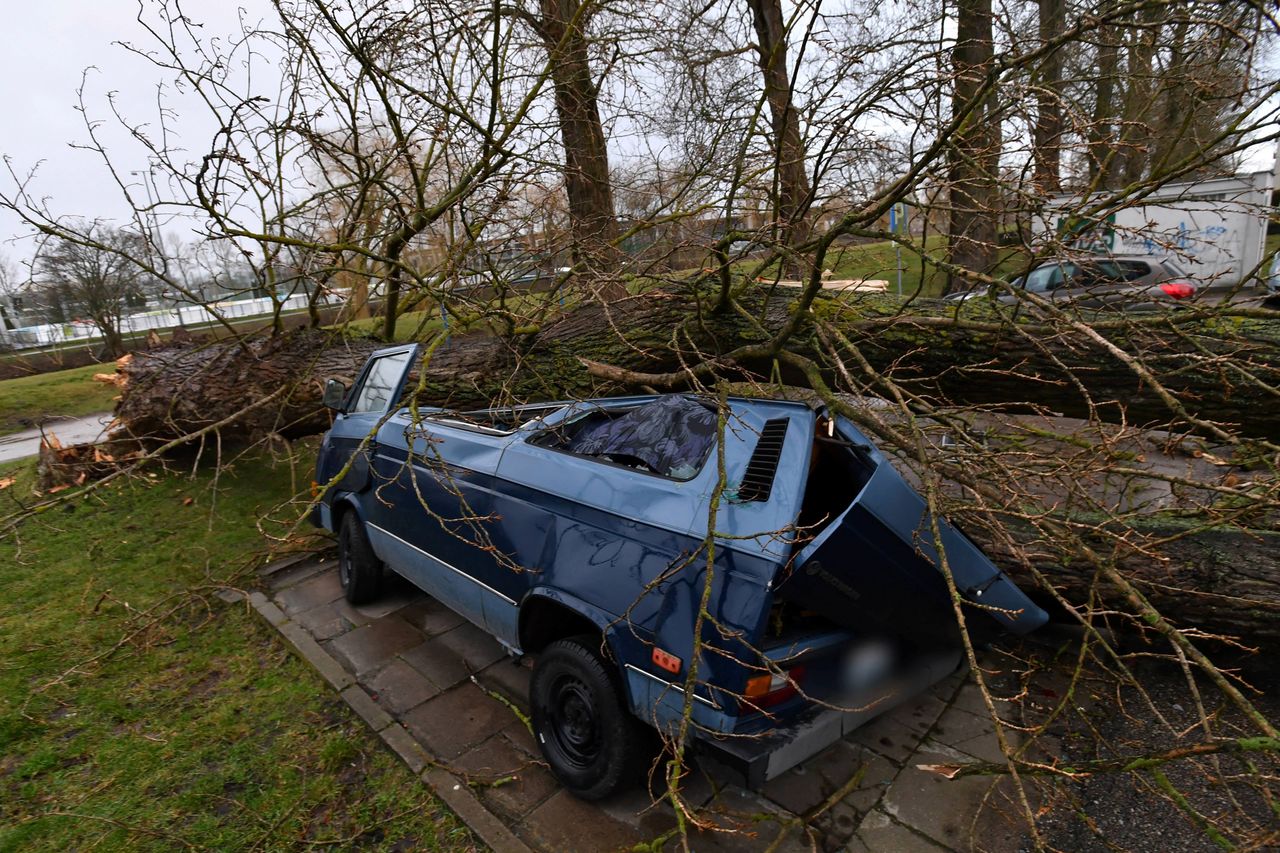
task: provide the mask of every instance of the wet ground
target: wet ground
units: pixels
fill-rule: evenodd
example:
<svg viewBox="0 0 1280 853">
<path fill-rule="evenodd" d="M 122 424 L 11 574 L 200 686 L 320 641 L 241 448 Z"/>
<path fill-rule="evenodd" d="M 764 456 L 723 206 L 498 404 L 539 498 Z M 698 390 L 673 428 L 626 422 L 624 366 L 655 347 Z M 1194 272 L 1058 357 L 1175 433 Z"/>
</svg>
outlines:
<svg viewBox="0 0 1280 853">
<path fill-rule="evenodd" d="M 513 661 L 491 637 L 413 587 L 397 580 L 378 602 L 355 609 L 343 599 L 334 562 L 311 558 L 277 567 L 262 579 L 263 592 L 252 594 L 252 603 L 382 737 L 491 847 L 507 851 L 621 851 L 666 835 L 676 825 L 671 807 L 641 788 L 595 805 L 579 801 L 560 788 L 542 761 L 521 715 L 527 713 L 530 660 Z M 686 796 L 719 830 L 692 833 L 693 850 L 880 851 L 1017 850 L 1023 839 L 1018 822 L 1001 817 L 1014 809 L 1003 784 L 979 777 L 949 781 L 916 765 L 996 760 L 1001 754 L 977 688 L 958 673 L 914 697 L 755 792 L 745 789 L 716 767 L 699 767 L 688 782 Z"/>
<path fill-rule="evenodd" d="M 54 435 L 64 446 L 81 443 L 94 442 L 101 436 L 112 417 L 111 412 L 76 418 L 51 420 L 39 427 L 0 437 L 0 463 L 8 462 L 36 455 L 43 435 Z"/>
</svg>

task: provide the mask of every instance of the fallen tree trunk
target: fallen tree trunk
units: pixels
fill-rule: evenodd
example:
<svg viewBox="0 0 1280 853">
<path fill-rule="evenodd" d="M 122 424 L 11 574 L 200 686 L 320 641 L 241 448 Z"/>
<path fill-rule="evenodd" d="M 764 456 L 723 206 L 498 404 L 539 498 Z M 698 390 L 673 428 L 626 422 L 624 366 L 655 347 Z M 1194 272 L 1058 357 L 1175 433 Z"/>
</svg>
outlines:
<svg viewBox="0 0 1280 853">
<path fill-rule="evenodd" d="M 847 337 L 876 369 L 916 392 L 968 404 L 1025 403 L 1069 414 L 1087 414 L 1092 403 L 1102 418 L 1164 424 L 1178 419 L 1144 379 L 1097 343 L 1037 324 L 1002 322 L 986 309 L 923 307 L 902 314 L 903 302 L 892 297 L 861 294 L 852 299 L 822 299 L 812 317 Z M 739 313 L 701 314 L 694 321 L 691 298 L 667 292 L 653 292 L 605 305 L 591 303 L 564 314 L 540 330 L 508 339 L 484 334 L 458 335 L 435 351 L 427 368 L 420 404 L 466 408 L 506 401 L 528 401 L 604 394 L 635 388 L 635 374 L 665 374 L 699 362 L 713 362 L 722 376 L 796 374 L 764 357 L 725 359 L 736 350 L 766 338 Z M 175 436 L 220 420 L 287 384 L 291 386 L 278 405 L 265 407 L 240 421 L 244 434 L 272 431 L 295 435 L 322 430 L 329 423 L 319 405 L 324 379 L 333 375 L 349 382 L 376 343 L 309 330 L 269 339 L 174 346 L 140 354 L 120 368 L 126 379 L 116 417 L 136 435 Z M 1176 324 L 1163 318 L 1123 327 L 1099 327 L 1119 349 L 1141 358 L 1150 373 L 1160 378 L 1193 416 L 1237 426 L 1242 434 L 1269 438 L 1280 433 L 1280 319 L 1207 319 Z M 794 304 L 794 290 L 745 306 L 770 331 L 781 327 Z M 832 354 L 810 326 L 788 343 L 788 350 L 832 369 Z"/>
<path fill-rule="evenodd" d="M 1117 567 L 1167 619 L 1180 628 L 1238 637 L 1246 644 L 1274 645 L 1280 641 L 1280 534 L 1273 531 L 1214 528 L 1171 539 L 1187 531 L 1187 525 L 1155 522 L 1142 526 L 1141 534 L 1161 544 L 1140 548 L 1120 546 L 1097 535 L 1084 536 L 1086 543 L 1104 555 L 1113 552 Z M 1005 542 L 970 528 L 969 532 L 986 553 L 1025 589 L 1034 592 L 1041 584 L 1024 562 L 1024 558 L 1068 601 L 1081 606 L 1100 583 L 1094 566 L 1076 555 L 1065 543 L 1035 540 L 1027 529 L 1011 530 L 1018 543 L 1018 555 Z M 1119 596 L 1101 583 L 1102 601 L 1123 611 Z"/>
<path fill-rule="evenodd" d="M 247 412 L 223 432 L 228 437 L 277 433 L 288 436 L 314 434 L 328 428 L 330 419 L 320 403 L 326 378 L 334 377 L 351 384 L 368 355 L 380 345 L 370 340 L 351 340 L 335 333 L 304 329 L 278 336 L 215 342 L 195 341 L 138 353 L 120 360 L 116 366 L 122 393 L 115 412 L 118 429 L 140 439 L 171 439 L 219 422 L 284 389 L 276 400 Z"/>
<path fill-rule="evenodd" d="M 591 396 L 633 389 L 634 373 L 665 373 L 701 359 L 717 360 L 719 375 L 767 374 L 774 365 L 748 359 L 726 362 L 723 354 L 763 338 L 741 315 L 703 316 L 698 324 L 687 323 L 691 302 L 671 293 L 652 293 L 607 305 L 589 305 L 566 313 L 538 332 L 509 339 L 479 334 L 456 337 L 435 351 L 425 370 L 420 404 L 467 408 L 496 402 Z M 1098 347 L 1076 339 L 1046 337 L 1042 327 L 1001 325 L 982 313 L 955 315 L 936 308 L 895 316 L 902 303 L 887 297 L 819 302 L 814 315 L 853 342 L 872 365 L 915 390 L 970 403 L 1024 401 L 1061 410 L 1082 411 L 1087 405 L 1055 360 L 1073 370 L 1096 400 L 1124 407 L 1126 416 L 1167 423 L 1173 416 L 1130 369 Z M 215 423 L 285 387 L 279 401 L 246 413 L 228 432 L 296 435 L 321 431 L 330 421 L 319 403 L 324 380 L 334 375 L 349 383 L 377 343 L 312 330 L 271 339 L 174 346 L 139 354 L 121 365 L 123 395 L 116 416 L 133 434 L 167 438 Z M 1163 613 L 1180 626 L 1241 636 L 1251 643 L 1280 641 L 1280 534 L 1217 528 L 1178 539 L 1163 530 L 1145 531 L 1164 543 L 1152 550 L 1122 546 L 1115 551 L 1117 563 Z M 1139 354 L 1195 415 L 1241 424 L 1245 432 L 1269 437 L 1280 432 L 1280 405 L 1264 392 L 1245 393 L 1248 381 L 1280 386 L 1279 320 L 1249 319 L 1231 323 L 1210 319 L 1176 325 L 1158 322 L 1104 332 L 1126 351 Z M 1096 573 L 1060 543 L 1042 542 L 1027 528 L 1013 534 L 1033 565 L 1072 602 L 1086 601 Z M 1028 589 L 1037 583 L 1006 546 L 975 530 L 975 538 Z M 751 312 L 773 330 L 786 320 L 794 293 L 760 301 Z M 811 328 L 791 342 L 789 349 L 832 369 L 830 355 Z M 676 328 L 689 330 L 679 352 L 672 348 Z M 1091 544 L 1106 554 L 1114 543 L 1093 536 Z"/>
</svg>

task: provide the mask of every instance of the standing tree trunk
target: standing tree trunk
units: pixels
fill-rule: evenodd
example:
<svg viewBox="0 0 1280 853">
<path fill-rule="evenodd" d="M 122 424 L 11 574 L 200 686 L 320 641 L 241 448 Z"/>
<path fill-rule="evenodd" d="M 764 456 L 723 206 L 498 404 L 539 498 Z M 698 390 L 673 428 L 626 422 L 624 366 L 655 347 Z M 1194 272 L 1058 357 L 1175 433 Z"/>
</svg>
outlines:
<svg viewBox="0 0 1280 853">
<path fill-rule="evenodd" d="M 1000 128 L 994 112 L 994 95 L 982 91 L 993 60 L 991 0 L 959 0 L 957 8 L 957 36 L 953 54 L 954 83 L 953 115 L 964 115 L 949 153 L 950 212 L 948 258 L 951 264 L 969 271 L 986 274 L 994 265 L 996 244 L 997 194 L 996 171 L 998 167 Z M 948 290 L 958 290 L 971 285 L 952 273 Z"/>
<path fill-rule="evenodd" d="M 1105 26 L 1098 29 L 1097 76 L 1095 82 L 1093 115 L 1087 135 L 1089 155 L 1089 180 L 1098 187 L 1105 188 L 1112 184 L 1113 166 L 1112 140 L 1114 95 L 1118 62 L 1118 47 L 1115 27 Z"/>
<path fill-rule="evenodd" d="M 811 192 L 807 174 L 804 142 L 801 136 L 798 110 L 794 106 L 788 65 L 787 34 L 780 0 L 748 0 L 757 36 L 757 53 L 764 84 L 764 95 L 771 115 L 771 137 L 775 166 L 775 197 L 773 205 L 779 244 L 790 247 L 805 242 L 809 235 L 808 207 Z M 801 265 L 793 259 L 788 265 L 791 274 L 802 274 Z"/>
<path fill-rule="evenodd" d="M 613 243 L 617 233 L 607 148 L 598 106 L 598 89 L 591 73 L 585 29 L 589 14 L 579 0 L 540 0 L 539 34 L 547 50 L 565 159 L 564 172 L 570 219 L 573 258 L 576 263 L 594 269 L 608 269 L 617 258 L 617 250 Z"/>
<path fill-rule="evenodd" d="M 1158 72 L 1155 66 L 1155 58 L 1162 25 L 1160 9 L 1152 7 L 1139 12 L 1141 26 L 1128 31 L 1127 67 L 1125 76 L 1121 130 L 1118 135 L 1119 159 L 1117 177 L 1120 186 L 1128 186 L 1140 180 L 1148 171 L 1154 131 L 1151 126 L 1153 103 L 1158 87 Z"/>
<path fill-rule="evenodd" d="M 1062 78 L 1062 55 L 1056 48 L 1043 59 L 1036 76 L 1036 121 L 1033 132 L 1034 158 L 1034 185 L 1040 194 L 1058 193 L 1061 189 L 1061 151 L 1060 147 L 1063 122 L 1061 94 Z M 1061 36 L 1065 21 L 1065 0 L 1039 0 L 1038 7 L 1040 44 L 1046 44 Z"/>
</svg>

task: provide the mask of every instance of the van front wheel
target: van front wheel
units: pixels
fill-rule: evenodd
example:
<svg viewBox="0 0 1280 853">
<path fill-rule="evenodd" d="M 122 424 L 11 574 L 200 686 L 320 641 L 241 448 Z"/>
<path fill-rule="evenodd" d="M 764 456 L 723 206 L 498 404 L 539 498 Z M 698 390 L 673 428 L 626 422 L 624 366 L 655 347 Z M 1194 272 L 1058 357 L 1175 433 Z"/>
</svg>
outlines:
<svg viewBox="0 0 1280 853">
<path fill-rule="evenodd" d="M 599 800 L 637 781 L 644 736 L 639 723 L 624 706 L 622 693 L 609 665 L 598 655 L 599 638 L 579 637 L 552 642 L 537 658 L 531 681 L 532 726 L 541 751 L 557 778 L 571 793 L 585 800 Z"/>
<path fill-rule="evenodd" d="M 354 511 L 346 511 L 342 516 L 338 533 L 339 580 L 347 601 L 354 605 L 367 603 L 376 597 L 381 582 L 382 564 L 374 552 L 360 520 Z"/>
</svg>

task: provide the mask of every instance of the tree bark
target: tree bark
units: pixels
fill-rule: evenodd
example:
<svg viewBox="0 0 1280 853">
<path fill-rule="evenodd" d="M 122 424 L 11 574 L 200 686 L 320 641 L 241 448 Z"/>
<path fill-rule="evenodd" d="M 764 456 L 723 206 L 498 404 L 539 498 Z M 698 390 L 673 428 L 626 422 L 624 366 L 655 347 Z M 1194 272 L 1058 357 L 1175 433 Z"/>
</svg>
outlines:
<svg viewBox="0 0 1280 853">
<path fill-rule="evenodd" d="M 764 82 L 763 93 L 769 108 L 771 120 L 771 141 L 775 163 L 776 189 L 774 213 L 778 231 L 778 242 L 786 247 L 805 243 L 809 235 L 808 209 L 811 192 L 807 174 L 805 149 L 800 130 L 799 114 L 793 101 L 788 61 L 787 34 L 780 0 L 748 0 L 757 36 L 757 55 Z M 788 274 L 797 278 L 807 273 L 797 262 L 790 262 Z"/>
<path fill-rule="evenodd" d="M 1179 627 L 1237 636 L 1247 643 L 1275 644 L 1280 638 L 1280 534 L 1269 530 L 1241 530 L 1224 528 L 1205 531 L 1163 543 L 1145 553 L 1132 550 L 1118 555 L 1116 564 L 1125 577 L 1136 584 L 1152 605 Z M 1097 579 L 1094 567 L 1055 543 L 1031 542 L 1024 532 L 1014 535 L 1032 555 L 1031 563 L 1069 602 L 1085 602 Z M 976 543 L 1024 589 L 1034 590 L 1038 583 L 1019 558 L 991 538 L 968 528 Z M 1157 523 L 1142 532 L 1156 539 L 1176 535 L 1187 528 Z M 1090 544 L 1105 553 L 1110 545 L 1097 537 Z M 1121 598 L 1114 594 L 1111 604 L 1119 604 Z"/>
<path fill-rule="evenodd" d="M 1038 70 L 1036 82 L 1036 121 L 1033 133 L 1034 159 L 1034 182 L 1040 194 L 1053 194 L 1061 191 L 1061 138 L 1063 127 L 1062 86 L 1062 56 L 1059 50 L 1054 50 L 1044 57 Z M 1038 34 L 1041 45 L 1052 42 L 1060 36 L 1065 24 L 1065 0 L 1038 0 Z"/>
<path fill-rule="evenodd" d="M 612 242 L 618 236 L 606 142 L 598 106 L 598 89 L 591 72 L 585 29 L 589 15 L 579 0 L 540 0 L 539 34 L 547 50 L 565 159 L 564 174 L 569 207 L 574 262 L 592 269 L 609 269 L 617 258 L 617 251 Z"/>
<path fill-rule="evenodd" d="M 949 155 L 950 220 L 949 225 L 948 259 L 954 266 L 984 274 L 992 268 L 996 254 L 997 206 L 998 196 L 996 179 L 1000 142 L 999 120 L 992 112 L 994 96 L 983 93 L 983 86 L 994 59 L 991 0 L 959 0 L 957 7 L 957 33 L 953 56 L 954 87 L 953 94 L 954 115 L 967 114 L 955 135 Z M 954 273 L 949 280 L 949 290 L 963 290 L 974 285 Z"/>
<path fill-rule="evenodd" d="M 1110 188 L 1114 183 L 1115 168 L 1113 147 L 1114 117 L 1114 96 L 1117 80 L 1119 46 L 1117 29 L 1113 26 L 1099 27 L 1092 121 L 1087 131 L 1089 171 L 1090 180 L 1101 188 Z"/>
<path fill-rule="evenodd" d="M 1128 367 L 1096 346 L 1085 347 L 1031 321 L 999 321 L 984 308 L 921 306 L 904 315 L 898 298 L 863 295 L 856 301 L 819 300 L 813 316 L 848 336 L 872 365 L 915 390 L 964 404 L 1026 403 L 1085 418 L 1093 405 L 1106 421 L 1157 424 L 1176 420 L 1157 394 Z M 625 372 L 664 373 L 762 341 L 761 334 L 733 311 L 689 321 L 696 311 L 687 295 L 655 291 L 605 304 L 587 303 L 556 318 L 536 333 L 506 338 L 480 334 L 457 334 L 436 350 L 427 368 L 422 405 L 477 407 L 505 400 L 529 401 L 598 395 L 633 389 L 624 375 L 589 369 L 588 363 L 611 365 Z M 278 344 L 263 340 L 187 344 L 137 354 L 120 368 L 127 380 L 117 415 L 138 432 L 172 436 L 221 420 L 286 382 L 294 385 L 282 411 L 263 410 L 244 422 L 244 431 L 270 429 L 297 434 L 322 429 L 328 420 L 303 416 L 317 406 L 326 376 L 352 377 L 376 343 L 307 330 L 285 334 Z M 1280 405 L 1260 388 L 1280 386 L 1280 326 L 1273 318 L 1238 318 L 1225 322 L 1211 319 L 1101 327 L 1101 333 L 1124 351 L 1139 355 L 1191 414 L 1236 426 L 1242 434 L 1270 438 L 1280 433 Z M 772 330 L 780 329 L 793 311 L 794 293 L 781 288 L 772 297 L 754 296 L 743 307 Z M 830 350 L 809 331 L 793 339 L 787 349 L 814 360 L 833 373 Z M 723 373 L 770 375 L 775 365 L 743 359 L 721 366 Z M 1251 389 L 1224 372 L 1226 359 L 1250 372 L 1259 386 Z M 672 352 L 673 329 L 682 328 L 701 351 Z M 1071 368 L 1092 396 L 1086 401 L 1062 370 Z M 1193 347 L 1201 350 L 1199 358 L 1186 358 Z"/>
</svg>

